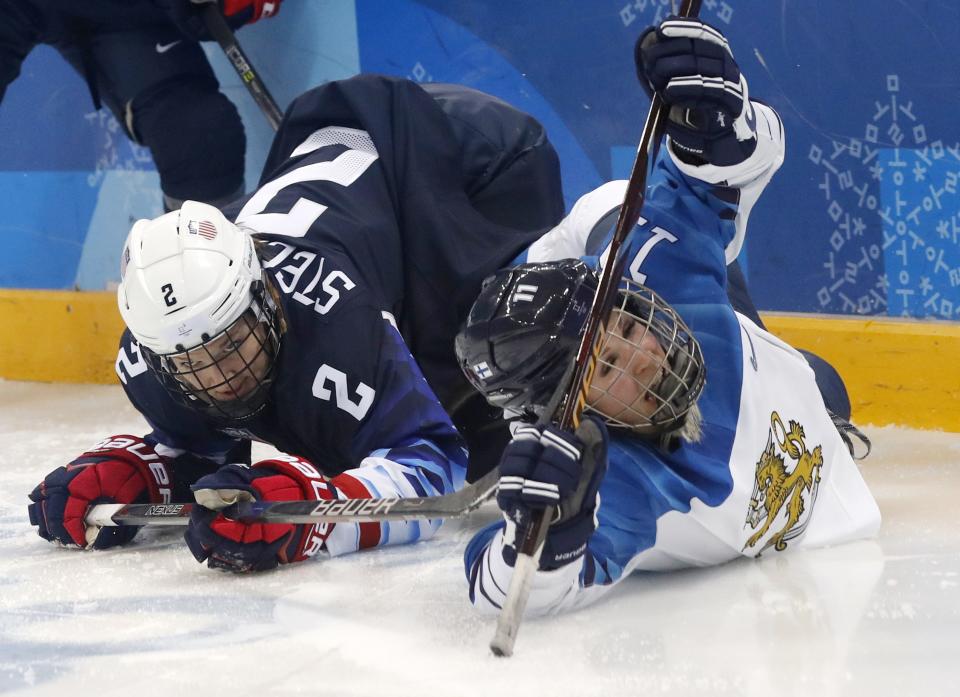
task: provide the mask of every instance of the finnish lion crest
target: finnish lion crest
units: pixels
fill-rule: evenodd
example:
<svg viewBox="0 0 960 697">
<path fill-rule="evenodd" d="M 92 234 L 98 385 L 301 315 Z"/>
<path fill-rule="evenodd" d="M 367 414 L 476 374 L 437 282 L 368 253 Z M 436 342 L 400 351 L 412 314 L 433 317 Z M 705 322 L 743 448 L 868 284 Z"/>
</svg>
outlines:
<svg viewBox="0 0 960 697">
<path fill-rule="evenodd" d="M 742 550 L 754 547 L 775 525 L 780 527 L 759 551 L 758 555 L 771 546 L 780 551 L 786 549 L 788 541 L 801 535 L 809 521 L 809 514 L 801 524 L 801 518 L 808 507 L 812 510 L 820 480 L 820 472 L 823 462 L 821 445 L 817 445 L 812 451 L 807 449 L 803 425 L 789 420 L 789 430 L 786 429 L 778 413 L 773 411 L 767 445 L 757 464 L 754 488 L 744 526 L 757 531 L 747 540 Z M 789 456 L 792 466 L 789 470 L 785 463 L 784 455 Z M 785 509 L 785 515 L 780 514 Z"/>
</svg>

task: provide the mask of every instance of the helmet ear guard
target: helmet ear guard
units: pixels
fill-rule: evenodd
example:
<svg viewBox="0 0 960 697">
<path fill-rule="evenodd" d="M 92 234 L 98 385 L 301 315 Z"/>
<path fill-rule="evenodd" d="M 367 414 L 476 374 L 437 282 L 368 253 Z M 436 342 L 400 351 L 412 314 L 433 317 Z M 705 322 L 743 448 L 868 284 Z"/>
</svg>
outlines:
<svg viewBox="0 0 960 697">
<path fill-rule="evenodd" d="M 468 379 L 493 405 L 539 418 L 575 355 L 597 287 L 596 275 L 580 260 L 563 261 L 524 265 L 504 270 L 486 280 L 456 341 L 457 358 Z M 601 414 L 611 426 L 629 429 L 645 437 L 658 437 L 664 446 L 677 436 L 693 441 L 699 440 L 700 415 L 696 403 L 705 383 L 705 367 L 699 343 L 677 312 L 653 291 L 625 278 L 615 307 L 616 321 L 608 321 L 605 342 L 617 335 L 616 324 L 626 318 L 640 325 L 659 347 L 658 379 L 650 384 L 641 384 L 640 393 L 655 405 L 649 413 L 634 412 L 629 418 L 617 418 L 591 407 L 587 408 Z M 604 394 L 593 389 L 593 404 Z M 634 349 L 644 352 L 638 343 Z"/>
</svg>

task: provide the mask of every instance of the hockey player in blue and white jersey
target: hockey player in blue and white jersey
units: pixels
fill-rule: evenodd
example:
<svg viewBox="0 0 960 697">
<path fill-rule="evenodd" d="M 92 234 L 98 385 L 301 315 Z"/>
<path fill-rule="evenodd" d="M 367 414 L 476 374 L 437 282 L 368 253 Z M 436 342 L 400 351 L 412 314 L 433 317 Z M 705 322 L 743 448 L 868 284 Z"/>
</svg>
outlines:
<svg viewBox="0 0 960 697">
<path fill-rule="evenodd" d="M 506 519 L 479 532 L 469 544 L 464 557 L 472 604 L 485 611 L 498 611 L 513 573 L 516 525 L 538 509 L 556 507 L 527 605 L 527 614 L 555 613 L 591 603 L 635 570 L 656 571 L 717 564 L 734 559 L 874 536 L 880 523 L 879 511 L 825 402 L 841 402 L 827 381 L 820 384 L 805 357 L 735 310 L 725 292 L 726 266 L 741 248 L 749 210 L 783 159 L 781 120 L 771 108 L 750 100 L 727 43 L 718 31 L 699 21 L 670 19 L 641 37 L 637 51 L 642 74 L 670 108 L 666 154 L 656 165 L 640 222 L 627 241 L 627 273 L 608 323 L 584 417 L 575 435 L 554 427 L 520 426 L 503 454 L 498 502 Z M 501 272 L 486 283 L 456 344 L 463 369 L 491 403 L 535 417 L 542 413 L 574 353 L 596 285 L 594 270 L 606 258 L 584 254 L 593 234 L 603 237 L 611 225 L 603 219 L 623 201 L 625 182 L 613 182 L 584 197 L 557 228 L 533 245 L 518 267 Z M 580 505 L 573 504 L 578 487 L 586 491 Z"/>
<path fill-rule="evenodd" d="M 563 216 L 557 157 L 537 122 L 488 95 L 446 85 L 423 88 L 409 81 L 375 75 L 329 83 L 298 98 L 289 109 L 273 144 L 258 191 L 226 211 L 192 201 L 157 219 L 135 223 L 124 246 L 118 303 L 127 328 L 116 365 L 128 397 L 153 428 L 147 436 L 115 435 L 46 477 L 31 495 L 30 517 L 42 538 L 99 549 L 131 540 L 136 528 L 99 528 L 84 521 L 93 503 L 197 501 L 185 538 L 196 559 L 237 571 L 266 569 L 324 552 L 333 555 L 379 545 L 412 542 L 432 535 L 440 521 L 311 525 L 245 524 L 225 519 L 217 510 L 239 497 L 272 500 L 430 496 L 454 492 L 469 474 L 465 442 L 451 420 L 465 394 L 475 394 L 457 366 L 452 339 L 486 276 L 507 263 Z M 269 443 L 287 455 L 249 465 L 251 439 Z"/>
</svg>

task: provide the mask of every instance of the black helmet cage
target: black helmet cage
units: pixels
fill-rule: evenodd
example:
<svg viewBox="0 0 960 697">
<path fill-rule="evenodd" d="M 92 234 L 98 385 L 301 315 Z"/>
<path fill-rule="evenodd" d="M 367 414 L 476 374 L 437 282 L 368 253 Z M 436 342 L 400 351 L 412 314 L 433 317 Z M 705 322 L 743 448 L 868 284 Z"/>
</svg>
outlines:
<svg viewBox="0 0 960 697">
<path fill-rule="evenodd" d="M 279 353 L 282 321 L 277 305 L 262 280 L 251 284 L 252 301 L 249 308 L 225 330 L 214 336 L 203 334 L 201 344 L 188 349 L 180 345 L 176 353 L 158 354 L 141 345 L 141 351 L 147 363 L 164 387 L 178 402 L 215 419 L 229 423 L 243 421 L 254 416 L 266 405 Z M 215 396 L 217 390 L 226 387 L 243 387 L 243 393 L 229 398 Z M 210 347 L 226 335 L 229 350 L 216 356 L 210 351 Z M 250 342 L 254 342 L 253 354 L 249 348 L 240 350 Z M 229 370 L 224 370 L 224 364 L 230 364 Z"/>
<path fill-rule="evenodd" d="M 599 353 L 597 371 L 615 371 L 623 375 L 607 381 L 612 386 L 620 378 L 639 382 L 637 393 L 656 402 L 652 413 L 643 413 L 618 399 L 609 390 L 599 391 L 594 378 L 590 401 L 595 404 L 605 393 L 604 414 L 590 405 L 584 409 L 602 415 L 611 427 L 628 429 L 649 434 L 668 434 L 681 429 L 690 410 L 697 401 L 705 383 L 705 366 L 700 345 L 686 324 L 673 308 L 651 289 L 624 278 L 606 329 L 604 341 Z M 654 376 L 648 385 L 643 383 L 626 369 L 635 358 L 613 363 L 605 359 L 605 350 L 612 337 L 631 346 L 636 353 L 654 362 Z M 655 354 L 643 347 L 647 336 L 655 338 L 662 353 Z M 635 322 L 642 328 L 642 332 L 628 331 L 628 324 Z M 620 406 L 620 411 L 609 414 L 611 401 Z"/>
</svg>

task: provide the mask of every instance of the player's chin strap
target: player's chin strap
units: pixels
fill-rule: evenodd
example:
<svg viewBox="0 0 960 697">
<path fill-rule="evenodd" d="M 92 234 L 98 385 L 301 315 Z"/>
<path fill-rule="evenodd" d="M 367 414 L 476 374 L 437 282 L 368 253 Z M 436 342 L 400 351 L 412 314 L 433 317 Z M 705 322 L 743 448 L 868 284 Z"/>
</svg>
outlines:
<svg viewBox="0 0 960 697">
<path fill-rule="evenodd" d="M 844 442 L 851 456 L 856 460 L 863 460 L 870 454 L 872 447 L 870 439 L 861 431 L 849 421 L 843 417 L 827 409 L 829 415 L 841 438 Z M 851 437 L 856 437 L 865 448 L 865 452 L 859 456 L 856 453 L 856 448 Z"/>
</svg>

